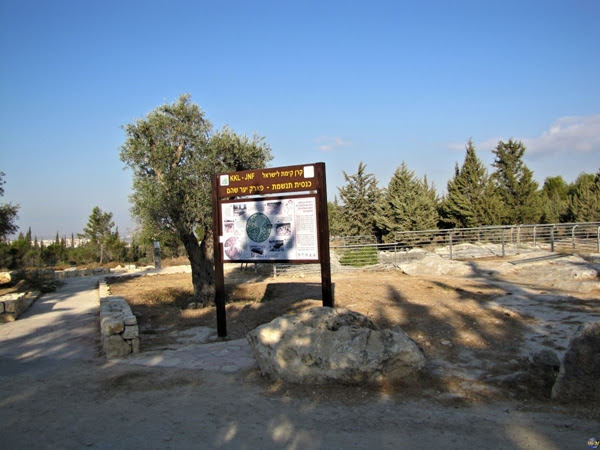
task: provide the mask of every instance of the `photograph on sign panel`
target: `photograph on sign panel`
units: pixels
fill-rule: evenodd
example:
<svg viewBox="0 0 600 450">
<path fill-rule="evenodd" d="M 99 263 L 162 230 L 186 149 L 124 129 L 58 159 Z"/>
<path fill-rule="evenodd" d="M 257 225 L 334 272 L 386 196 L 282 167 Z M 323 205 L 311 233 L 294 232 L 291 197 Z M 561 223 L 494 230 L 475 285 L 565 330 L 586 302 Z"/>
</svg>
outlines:
<svg viewBox="0 0 600 450">
<path fill-rule="evenodd" d="M 224 236 L 224 260 L 318 260 L 316 212 L 316 202 L 314 197 L 280 200 L 248 200 L 232 203 L 225 203 L 221 205 L 222 215 L 222 228 Z"/>
</svg>

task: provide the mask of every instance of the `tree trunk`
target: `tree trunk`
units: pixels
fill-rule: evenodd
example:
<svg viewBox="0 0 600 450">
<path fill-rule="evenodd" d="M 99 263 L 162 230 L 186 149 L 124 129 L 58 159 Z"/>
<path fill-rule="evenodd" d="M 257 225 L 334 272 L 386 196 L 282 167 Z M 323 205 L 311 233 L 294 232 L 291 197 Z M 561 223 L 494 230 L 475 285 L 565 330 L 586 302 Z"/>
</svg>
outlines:
<svg viewBox="0 0 600 450">
<path fill-rule="evenodd" d="M 194 301 L 205 306 L 214 301 L 215 296 L 214 275 L 214 267 L 212 249 L 212 233 L 206 232 L 204 240 L 200 244 L 194 234 L 185 232 L 187 233 L 180 233 L 180 237 L 186 250 L 191 265 L 192 277 L 192 281 L 194 289 Z"/>
</svg>

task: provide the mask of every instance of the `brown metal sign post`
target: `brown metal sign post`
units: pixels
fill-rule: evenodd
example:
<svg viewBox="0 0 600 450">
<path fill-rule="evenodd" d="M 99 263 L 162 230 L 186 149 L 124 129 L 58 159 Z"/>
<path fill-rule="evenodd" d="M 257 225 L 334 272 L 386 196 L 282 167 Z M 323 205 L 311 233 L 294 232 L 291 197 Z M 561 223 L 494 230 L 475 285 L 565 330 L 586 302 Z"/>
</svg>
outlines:
<svg viewBox="0 0 600 450">
<path fill-rule="evenodd" d="M 331 280 L 325 163 L 310 164 L 253 170 L 212 175 L 213 232 L 217 323 L 217 330 L 220 337 L 226 337 L 225 293 L 223 263 L 238 262 L 270 263 L 281 262 L 300 264 L 320 262 L 323 306 L 333 307 L 334 303 Z"/>
</svg>

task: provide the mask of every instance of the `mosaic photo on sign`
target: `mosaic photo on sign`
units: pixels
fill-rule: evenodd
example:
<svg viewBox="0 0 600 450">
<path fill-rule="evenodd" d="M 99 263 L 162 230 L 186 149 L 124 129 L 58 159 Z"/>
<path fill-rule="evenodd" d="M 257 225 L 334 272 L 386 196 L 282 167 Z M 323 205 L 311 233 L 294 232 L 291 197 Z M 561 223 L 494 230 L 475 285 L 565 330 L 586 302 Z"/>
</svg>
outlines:
<svg viewBox="0 0 600 450">
<path fill-rule="evenodd" d="M 259 260 L 318 260 L 318 242 L 316 222 L 316 202 L 314 197 L 275 199 L 258 201 L 231 203 L 222 203 L 221 210 L 224 251 L 224 260 L 246 260 L 250 259 Z"/>
</svg>

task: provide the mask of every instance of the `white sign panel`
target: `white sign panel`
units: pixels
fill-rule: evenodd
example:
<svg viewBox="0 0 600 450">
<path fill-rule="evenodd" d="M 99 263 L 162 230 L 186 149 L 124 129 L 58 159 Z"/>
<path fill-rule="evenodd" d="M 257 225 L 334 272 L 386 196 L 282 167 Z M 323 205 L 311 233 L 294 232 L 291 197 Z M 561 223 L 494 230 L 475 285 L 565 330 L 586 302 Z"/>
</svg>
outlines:
<svg viewBox="0 0 600 450">
<path fill-rule="evenodd" d="M 301 198 L 262 200 L 249 202 L 221 203 L 221 210 L 223 235 L 220 239 L 224 246 L 224 261 L 247 260 L 319 260 L 318 245 L 316 202 L 314 197 Z"/>
</svg>

